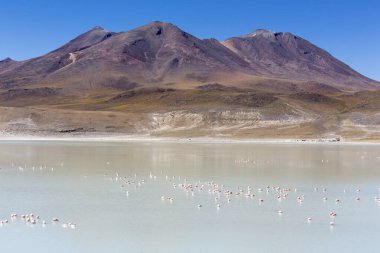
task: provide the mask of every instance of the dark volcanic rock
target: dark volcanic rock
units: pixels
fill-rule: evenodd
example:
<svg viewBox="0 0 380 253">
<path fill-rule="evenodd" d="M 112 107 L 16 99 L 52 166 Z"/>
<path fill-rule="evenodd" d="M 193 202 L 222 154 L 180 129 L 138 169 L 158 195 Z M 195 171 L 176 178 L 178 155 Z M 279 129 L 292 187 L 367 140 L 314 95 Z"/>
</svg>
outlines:
<svg viewBox="0 0 380 253">
<path fill-rule="evenodd" d="M 247 93 L 248 94 L 243 94 L 235 96 L 224 96 L 223 99 L 224 102 L 230 104 L 234 104 L 251 107 L 262 107 L 271 104 L 277 100 L 277 98 L 271 95 L 267 94 L 263 94 Z"/>
<path fill-rule="evenodd" d="M 213 84 L 209 84 L 198 86 L 197 89 L 198 89 L 205 92 L 214 91 L 223 91 L 228 89 L 230 87 L 227 87 L 221 84 L 217 83 L 211 83 Z"/>
<path fill-rule="evenodd" d="M 51 96 L 56 95 L 59 93 L 59 89 L 46 87 L 42 87 L 44 88 L 24 89 L 11 89 L 7 91 L 4 93 L 0 94 L 0 98 L 4 100 L 10 100 L 22 97 L 47 97 Z"/>
<path fill-rule="evenodd" d="M 321 94 L 315 93 L 310 93 L 304 92 L 302 93 L 298 93 L 290 95 L 290 97 L 296 99 L 301 100 L 306 102 L 319 103 L 333 103 L 337 101 L 334 99 Z"/>
<path fill-rule="evenodd" d="M 122 77 L 120 78 L 110 78 L 105 80 L 102 85 L 106 87 L 110 87 L 122 90 L 131 90 L 141 85 L 137 83 L 129 81 L 130 80 L 126 77 Z"/>
<path fill-rule="evenodd" d="M 120 101 L 131 98 L 135 97 L 148 95 L 153 94 L 159 94 L 170 93 L 176 91 L 175 89 L 169 88 L 143 88 L 139 89 L 128 91 L 125 92 L 116 96 L 109 101 Z"/>
</svg>

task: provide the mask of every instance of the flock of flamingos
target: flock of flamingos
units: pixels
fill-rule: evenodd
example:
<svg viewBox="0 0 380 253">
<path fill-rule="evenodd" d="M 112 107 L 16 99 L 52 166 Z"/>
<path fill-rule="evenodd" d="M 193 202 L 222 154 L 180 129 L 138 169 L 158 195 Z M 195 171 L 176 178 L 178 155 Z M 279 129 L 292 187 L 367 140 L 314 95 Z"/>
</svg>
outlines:
<svg viewBox="0 0 380 253">
<path fill-rule="evenodd" d="M 117 184 L 128 198 L 131 194 L 145 194 L 137 190 L 150 183 L 166 183 L 171 190 L 169 194 L 160 196 L 160 201 L 164 204 L 176 202 L 175 195 L 182 192 L 186 197 L 194 199 L 195 196 L 203 195 L 207 195 L 207 198 L 202 198 L 203 201 L 207 200 L 207 202 L 194 205 L 194 201 L 188 206 L 201 210 L 206 204 L 208 207 L 213 206 L 218 210 L 232 206 L 237 198 L 245 198 L 257 202 L 259 206 L 264 205 L 268 201 L 276 201 L 280 202 L 287 201 L 293 201 L 301 206 L 304 201 L 307 201 L 307 197 L 296 188 L 290 188 L 277 186 L 255 187 L 247 185 L 246 186 L 228 187 L 226 185 L 218 183 L 214 181 L 204 182 L 198 181 L 194 183 L 180 177 L 163 176 L 162 170 L 160 176 L 155 175 L 151 172 L 143 177 L 137 176 L 137 174 L 130 176 L 122 176 L 117 173 L 105 173 L 104 177 Z M 49 225 L 60 226 L 66 229 L 76 229 L 76 223 L 72 222 L 61 222 L 61 218 L 55 217 L 48 220 L 40 218 L 40 216 L 34 213 L 24 214 L 12 213 L 6 218 L 0 219 L 0 226 L 5 227 L 17 221 L 21 221 L 30 226 L 40 225 L 44 227 Z M 328 193 L 328 189 L 315 187 L 312 191 L 316 193 L 320 192 L 321 204 L 325 203 L 329 201 L 333 201 L 337 207 L 341 204 L 342 200 L 336 197 L 331 198 Z M 49 168 L 46 166 L 34 166 L 30 167 L 24 166 L 16 166 L 12 163 L 12 168 L 22 172 L 29 170 L 33 171 L 40 170 L 50 170 L 54 173 L 54 168 Z M 326 213 L 326 223 L 333 228 L 337 222 L 337 217 L 340 215 L 334 210 L 328 210 Z M 352 196 L 348 197 L 351 201 L 360 202 L 361 200 L 360 195 L 361 189 L 357 188 Z M 309 223 L 313 222 L 313 216 L 304 216 L 305 222 Z M 285 215 L 286 211 L 282 209 L 275 210 L 276 215 Z M 374 196 L 374 202 L 380 205 L 380 197 Z M 87 180 L 88 176 L 82 176 Z M 346 195 L 346 189 L 342 192 Z M 109 161 L 106 166 L 110 166 Z M 61 163 L 60 167 L 63 167 L 63 163 Z"/>
<path fill-rule="evenodd" d="M 296 188 L 291 188 L 276 186 L 270 186 L 254 188 L 253 186 L 246 186 L 228 187 L 224 184 L 216 183 L 215 181 L 203 182 L 199 181 L 195 182 L 190 182 L 186 179 L 181 179 L 181 177 L 167 176 L 160 176 L 167 183 L 174 189 L 174 194 L 161 196 L 161 203 L 172 203 L 176 200 L 174 196 L 179 191 L 183 192 L 187 197 L 194 197 L 197 195 L 205 194 L 209 196 L 207 203 L 199 203 L 195 207 L 200 210 L 207 204 L 207 207 L 214 206 L 218 211 L 223 208 L 227 208 L 232 205 L 236 198 L 244 198 L 257 201 L 259 205 L 263 205 L 267 201 L 273 201 L 273 195 L 275 201 L 281 202 L 286 201 L 294 201 L 300 205 L 308 198 L 303 194 L 298 194 L 299 190 Z M 118 183 L 128 197 L 132 192 L 136 194 L 135 190 L 145 185 L 147 181 L 157 181 L 160 177 L 150 173 L 148 180 L 144 179 L 138 180 L 137 174 L 131 177 L 121 176 L 117 173 L 110 178 L 108 174 L 104 174 L 112 181 Z M 322 204 L 332 200 L 338 208 L 342 201 L 340 198 L 328 198 L 328 191 L 325 187 L 321 188 L 316 187 L 312 190 L 315 192 L 321 192 L 321 200 Z M 325 213 L 328 218 L 328 224 L 332 227 L 335 225 L 338 214 L 335 210 L 331 210 Z M 360 202 L 360 195 L 361 189 L 357 188 L 351 198 L 351 201 Z M 314 220 L 312 216 L 305 216 L 305 222 L 310 223 Z M 374 196 L 374 202 L 380 205 L 380 197 Z M 283 215 L 286 211 L 279 209 L 275 212 L 279 215 Z M 348 192 L 344 188 L 343 193 L 345 194 Z M 380 193 L 380 188 L 377 189 Z"/>
</svg>

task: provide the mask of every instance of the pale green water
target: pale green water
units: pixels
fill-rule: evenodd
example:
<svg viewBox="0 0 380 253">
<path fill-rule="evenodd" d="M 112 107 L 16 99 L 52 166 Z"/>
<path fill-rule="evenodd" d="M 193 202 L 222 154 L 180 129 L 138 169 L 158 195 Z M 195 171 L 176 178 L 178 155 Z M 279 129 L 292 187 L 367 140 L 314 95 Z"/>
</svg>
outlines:
<svg viewBox="0 0 380 253">
<path fill-rule="evenodd" d="M 0 227 L 0 252 L 79 252 L 83 253 L 110 252 L 273 252 L 379 252 L 378 246 L 380 226 L 380 206 L 373 197 L 380 196 L 380 146 L 237 144 L 104 143 L 45 142 L 0 142 L 0 219 L 9 219 L 10 213 L 36 213 L 49 222 L 42 228 L 41 221 L 32 226 L 18 219 Z M 239 196 L 233 195 L 229 204 L 223 193 L 220 197 L 220 209 L 216 208 L 215 193 L 208 193 L 210 180 L 225 187 L 221 191 L 230 190 L 236 193 L 238 185 L 246 191 Z M 278 193 L 271 188 L 266 192 L 266 185 L 292 188 L 286 200 L 278 201 Z M 177 186 L 186 179 L 188 183 L 204 185 L 203 190 L 194 189 L 194 196 Z M 51 224 L 52 217 L 59 217 L 62 222 L 73 222 L 77 224 L 76 229 L 67 229 Z M 330 226 L 329 211 L 337 211 L 335 226 Z M 255 196 L 251 198 L 245 197 L 247 186 L 251 186 Z M 303 203 L 298 203 L 296 197 L 305 195 Z M 160 200 L 163 195 L 175 200 Z M 123 177 L 135 182 L 128 185 Z M 312 217 L 312 223 L 307 223 L 307 217 Z M 335 203 L 335 198 L 340 198 L 340 203 Z M 325 196 L 329 199 L 325 202 L 321 199 Z M 323 186 L 327 188 L 326 194 L 322 190 Z M 258 192 L 258 188 L 263 188 L 264 192 Z M 281 208 L 283 215 L 277 214 Z M 260 204 L 260 197 L 265 201 Z M 116 182 L 116 172 L 119 177 Z"/>
</svg>

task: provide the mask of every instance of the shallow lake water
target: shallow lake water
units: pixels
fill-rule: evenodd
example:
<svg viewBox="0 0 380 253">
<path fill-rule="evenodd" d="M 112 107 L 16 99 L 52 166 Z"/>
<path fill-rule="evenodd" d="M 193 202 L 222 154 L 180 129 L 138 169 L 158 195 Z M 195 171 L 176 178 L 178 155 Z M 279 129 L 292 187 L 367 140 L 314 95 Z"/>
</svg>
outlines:
<svg viewBox="0 0 380 253">
<path fill-rule="evenodd" d="M 163 252 L 168 253 L 199 252 L 379 252 L 380 226 L 380 170 L 380 146 L 373 145 L 309 144 L 247 144 L 153 143 L 40 142 L 4 141 L 0 143 L 0 215 L 0 252 L 79 252 L 83 253 L 112 252 Z M 32 213 L 36 223 L 26 222 L 20 215 Z M 75 223 L 75 228 L 65 227 L 68 222 Z M 11 213 L 16 213 L 18 217 L 10 218 Z M 51 222 L 55 216 L 60 222 Z M 335 212 L 337 216 L 330 216 L 329 212 Z"/>
</svg>

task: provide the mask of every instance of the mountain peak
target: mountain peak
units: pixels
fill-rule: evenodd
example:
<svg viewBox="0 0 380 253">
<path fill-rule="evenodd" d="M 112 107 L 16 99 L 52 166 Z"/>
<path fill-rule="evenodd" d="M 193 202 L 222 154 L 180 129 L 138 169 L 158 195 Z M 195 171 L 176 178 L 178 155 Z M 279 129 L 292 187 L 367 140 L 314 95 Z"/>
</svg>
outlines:
<svg viewBox="0 0 380 253">
<path fill-rule="evenodd" d="M 164 28 L 175 28 L 179 30 L 181 30 L 178 27 L 171 23 L 164 22 L 160 21 L 152 21 L 154 22 L 146 23 L 148 24 L 142 26 L 136 29 L 141 29 Z"/>
<path fill-rule="evenodd" d="M 52 53 L 59 53 L 59 55 L 65 55 L 73 52 L 82 50 L 90 47 L 107 39 L 113 35 L 114 33 L 110 32 L 99 26 L 95 26 L 95 27 L 88 31 L 82 34 L 81 34 L 61 47 L 51 52 Z"/>
<path fill-rule="evenodd" d="M 171 23 L 168 23 L 160 21 L 155 21 L 148 23 L 140 27 L 138 27 L 130 31 L 138 32 L 142 32 L 159 36 L 163 35 L 168 36 L 174 36 L 180 34 L 184 35 L 186 37 L 190 37 L 190 34 L 187 33 L 175 25 Z"/>
<path fill-rule="evenodd" d="M 157 20 L 155 21 L 153 21 L 146 24 L 145 26 L 154 26 L 159 25 L 163 26 L 170 25 L 174 26 L 173 24 Z"/>
<path fill-rule="evenodd" d="M 280 36 L 288 36 L 296 38 L 298 37 L 292 34 L 293 33 L 285 32 L 277 32 L 266 29 L 258 29 L 253 32 L 243 36 L 240 37 L 245 38 L 252 38 L 257 36 L 267 38 L 272 38 Z"/>
<path fill-rule="evenodd" d="M 91 31 L 98 30 L 106 30 L 102 27 L 100 26 L 96 26 L 92 28 Z"/>
<path fill-rule="evenodd" d="M 2 60 L 0 60 L 0 62 L 6 63 L 7 62 L 17 62 L 9 57 L 8 57 Z"/>
<path fill-rule="evenodd" d="M 255 30 L 255 31 L 241 37 L 246 37 L 244 38 L 251 37 L 261 36 L 266 37 L 271 37 L 275 35 L 276 33 L 270 30 L 264 29 L 259 29 Z"/>
<path fill-rule="evenodd" d="M 155 20 L 155 21 L 150 22 L 147 24 L 162 24 L 160 25 L 165 24 L 166 24 L 168 23 L 159 20 Z"/>
</svg>

